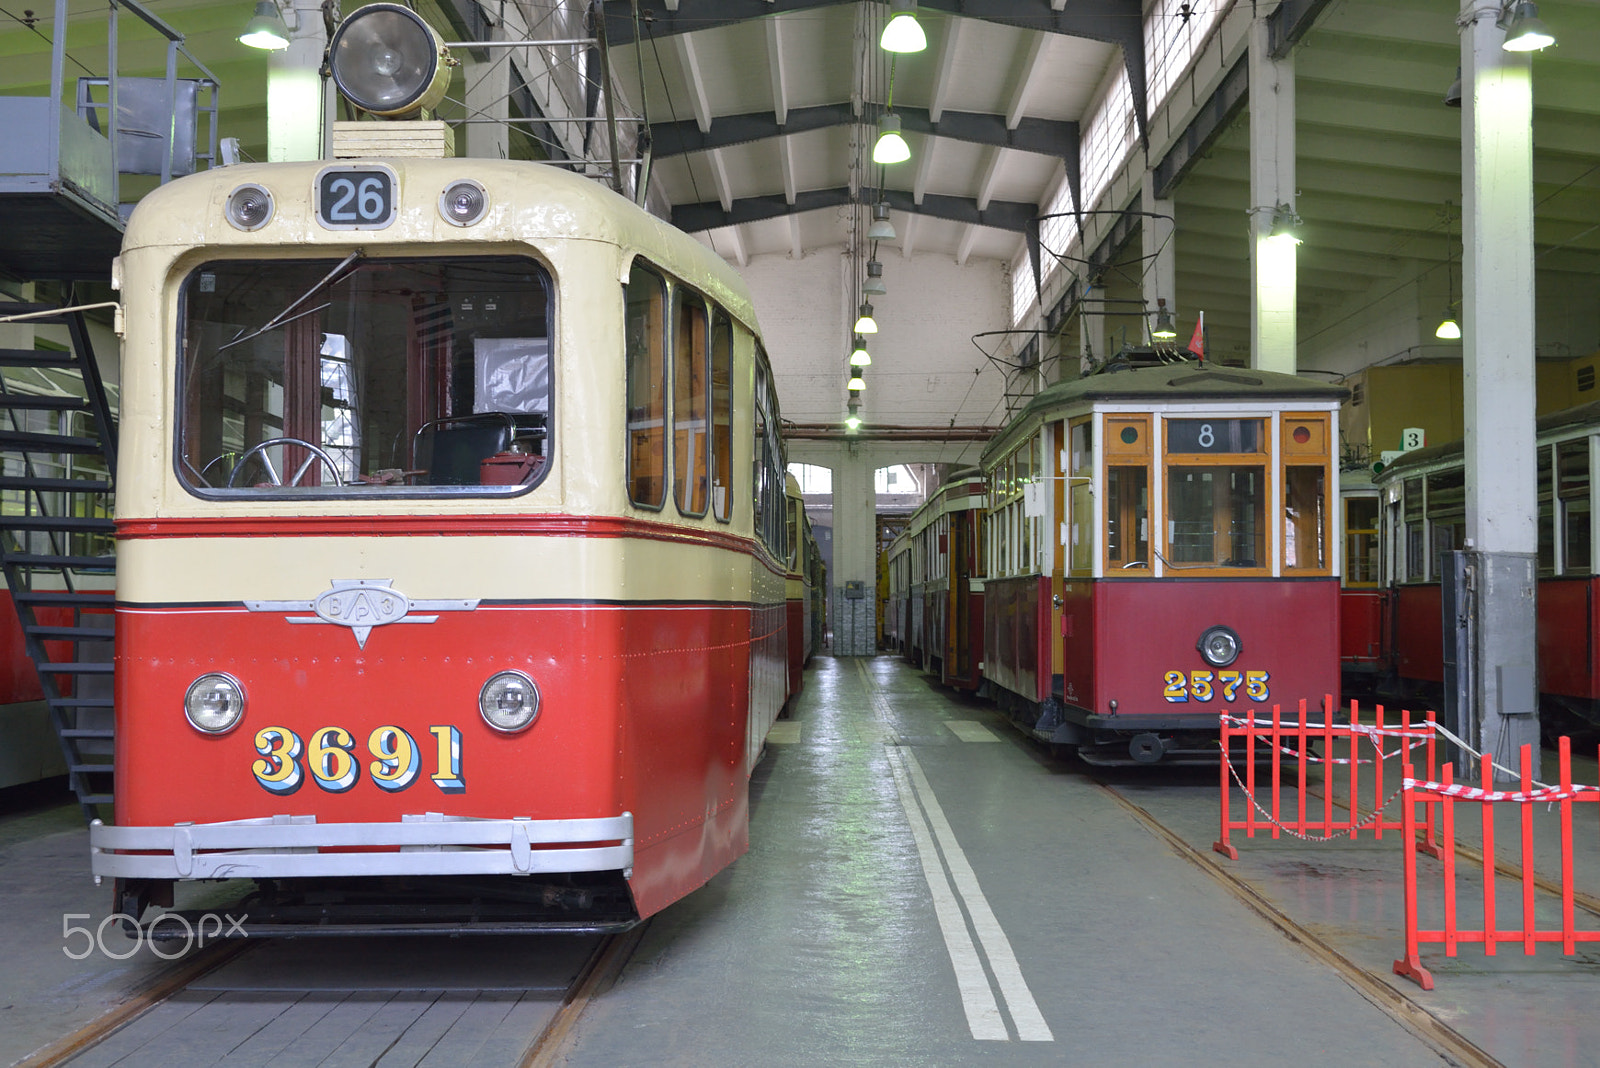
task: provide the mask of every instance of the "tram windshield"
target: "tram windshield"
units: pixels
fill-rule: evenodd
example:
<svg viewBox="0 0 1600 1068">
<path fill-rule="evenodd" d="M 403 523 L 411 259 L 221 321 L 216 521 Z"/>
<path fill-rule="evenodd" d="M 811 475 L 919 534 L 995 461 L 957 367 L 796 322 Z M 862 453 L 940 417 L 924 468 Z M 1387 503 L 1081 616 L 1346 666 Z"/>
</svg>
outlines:
<svg viewBox="0 0 1600 1068">
<path fill-rule="evenodd" d="M 322 496 L 508 494 L 522 491 L 542 477 L 550 454 L 552 287 L 545 271 L 531 259 L 509 256 L 429 259 L 365 258 L 358 251 L 343 259 L 227 260 L 203 263 L 183 282 L 178 390 L 177 474 L 184 485 L 202 495 Z"/>
</svg>

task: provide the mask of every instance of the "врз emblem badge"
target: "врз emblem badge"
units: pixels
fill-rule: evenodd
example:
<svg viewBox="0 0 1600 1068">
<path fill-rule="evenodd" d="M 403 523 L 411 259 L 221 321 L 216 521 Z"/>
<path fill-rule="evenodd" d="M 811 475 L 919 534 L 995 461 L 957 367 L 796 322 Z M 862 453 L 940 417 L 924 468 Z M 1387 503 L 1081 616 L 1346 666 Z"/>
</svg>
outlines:
<svg viewBox="0 0 1600 1068">
<path fill-rule="evenodd" d="M 362 650 L 374 627 L 395 623 L 434 623 L 438 614 L 412 615 L 413 610 L 429 613 L 476 610 L 479 600 L 411 600 L 392 586 L 392 580 L 332 580 L 331 589 L 323 591 L 313 601 L 244 601 L 246 608 L 253 612 L 284 612 L 290 624 L 324 623 L 350 628 Z M 311 616 L 293 615 L 297 612 L 312 612 Z"/>
</svg>

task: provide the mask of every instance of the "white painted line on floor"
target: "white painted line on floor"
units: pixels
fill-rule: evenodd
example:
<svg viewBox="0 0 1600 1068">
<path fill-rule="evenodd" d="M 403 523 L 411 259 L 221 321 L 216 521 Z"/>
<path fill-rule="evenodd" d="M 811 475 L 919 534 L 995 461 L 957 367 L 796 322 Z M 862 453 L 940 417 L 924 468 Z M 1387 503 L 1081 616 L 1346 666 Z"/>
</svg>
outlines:
<svg viewBox="0 0 1600 1068">
<path fill-rule="evenodd" d="M 1010 943 L 992 911 L 919 763 L 908 748 L 891 745 L 886 751 L 903 808 L 910 823 L 958 981 L 974 1038 L 1010 1041 L 1002 1020 L 1000 1034 L 980 1033 L 966 986 L 963 961 L 958 955 L 958 946 L 978 962 L 965 920 L 950 893 L 952 883 L 971 920 L 1019 1036 L 1024 1041 L 1055 1041 L 1022 974 Z M 876 716 L 887 723 L 891 711 L 872 677 L 858 660 L 856 667 Z M 993 992 L 984 974 L 982 1001 L 994 1006 Z M 948 920 L 940 900 L 958 910 Z M 935 852 L 930 830 L 943 854 L 942 862 Z"/>
<path fill-rule="evenodd" d="M 1023 1041 L 1054 1041 L 1054 1036 L 1044 1019 L 1022 974 L 1009 940 L 995 917 L 915 755 L 903 749 L 898 751 L 908 767 L 914 788 L 924 806 L 953 881 L 965 905 L 1000 988 L 1003 999 Z"/>
<path fill-rule="evenodd" d="M 978 954 L 941 862 L 905 769 L 897 758 L 901 750 L 890 748 L 889 760 L 902 806 L 908 819 L 931 894 L 940 928 L 955 971 L 958 988 L 972 1036 L 978 1040 L 1009 1041 L 1009 1035 Z"/>
<path fill-rule="evenodd" d="M 772 744 L 796 744 L 801 741 L 802 727 L 802 722 L 797 720 L 775 722 L 770 729 L 767 736 L 767 743 Z"/>
<path fill-rule="evenodd" d="M 978 721 L 951 720 L 944 723 L 961 741 L 975 743 L 991 743 L 1000 741 L 999 737 Z"/>
</svg>

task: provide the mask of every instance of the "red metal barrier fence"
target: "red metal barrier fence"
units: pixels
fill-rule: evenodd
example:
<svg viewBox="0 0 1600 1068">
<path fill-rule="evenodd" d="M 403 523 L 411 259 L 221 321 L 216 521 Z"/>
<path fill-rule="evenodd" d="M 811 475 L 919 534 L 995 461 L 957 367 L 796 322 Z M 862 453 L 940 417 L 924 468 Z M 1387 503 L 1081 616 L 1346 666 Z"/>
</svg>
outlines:
<svg viewBox="0 0 1600 1068">
<path fill-rule="evenodd" d="M 1433 712 L 1427 712 L 1425 722 L 1413 728 L 1410 711 L 1401 711 L 1398 723 L 1386 724 L 1384 707 L 1376 706 L 1374 724 L 1359 724 L 1357 703 L 1351 701 L 1348 723 L 1336 723 L 1331 695 L 1324 700 L 1322 723 L 1307 723 L 1307 702 L 1301 699 L 1295 722 L 1284 724 L 1279 706 L 1274 706 L 1269 720 L 1221 715 L 1221 834 L 1213 849 L 1236 861 L 1239 853 L 1230 840 L 1230 832 L 1242 829 L 1248 838 L 1268 829 L 1275 840 L 1283 831 L 1301 839 L 1322 840 L 1348 835 L 1353 841 L 1364 827 L 1381 840 L 1385 830 L 1402 831 L 1402 820 L 1385 817 L 1385 810 L 1401 789 L 1390 777 L 1390 793 L 1385 795 L 1385 760 L 1399 759 L 1409 769 L 1409 749 L 1426 746 L 1426 766 L 1431 774 L 1436 765 Z M 1312 784 L 1304 770 L 1317 761 L 1325 764 L 1320 799 L 1307 793 Z M 1246 792 L 1244 818 L 1232 819 L 1230 804 L 1234 782 Z M 1438 857 L 1430 806 L 1425 823 L 1425 840 L 1417 846 Z M 1258 764 L 1270 765 L 1266 805 L 1259 790 Z M 1335 795 L 1343 777 L 1348 805 L 1335 815 Z M 1234 748 L 1243 742 L 1243 775 L 1235 765 Z M 1283 794 L 1285 789 L 1294 791 L 1286 815 Z M 1388 753 L 1383 748 L 1385 738 L 1397 742 Z M 1310 746 L 1320 741 L 1321 756 L 1312 753 Z M 1371 765 L 1371 776 L 1362 775 L 1362 765 Z M 1286 762 L 1297 773 L 1284 776 Z M 1370 805 L 1362 796 L 1363 788 L 1371 795 Z"/>
<path fill-rule="evenodd" d="M 1442 781 L 1417 780 L 1410 765 L 1405 766 L 1402 794 L 1402 833 L 1408 841 L 1416 834 L 1415 805 L 1425 803 L 1430 829 L 1435 807 L 1442 809 L 1443 861 L 1443 928 L 1419 930 L 1418 911 L 1418 869 L 1413 851 L 1404 850 L 1406 956 L 1393 964 L 1394 973 L 1416 980 L 1426 991 L 1433 988 L 1432 974 L 1420 964 L 1420 943 L 1444 943 L 1447 957 L 1455 957 L 1459 943 L 1483 943 L 1485 955 L 1495 955 L 1497 943 L 1521 943 L 1525 955 L 1533 955 L 1538 942 L 1560 942 L 1566 955 L 1575 953 L 1575 943 L 1600 941 L 1600 931 L 1578 931 L 1574 924 L 1575 877 L 1573 860 L 1572 803 L 1600 802 L 1600 788 L 1572 784 L 1569 739 L 1563 736 L 1559 743 L 1559 784 L 1540 788 L 1532 782 L 1530 746 L 1522 746 L 1519 791 L 1498 791 L 1493 788 L 1492 760 L 1487 753 L 1481 758 L 1482 787 L 1453 784 L 1450 765 L 1444 766 Z M 1540 929 L 1536 924 L 1533 837 L 1533 805 L 1540 803 L 1558 804 L 1561 863 L 1561 927 Z M 1499 928 L 1496 913 L 1496 874 L 1493 805 L 1518 804 L 1521 836 L 1521 928 Z M 1455 805 L 1478 804 L 1482 830 L 1482 927 L 1462 928 L 1457 911 Z"/>
</svg>

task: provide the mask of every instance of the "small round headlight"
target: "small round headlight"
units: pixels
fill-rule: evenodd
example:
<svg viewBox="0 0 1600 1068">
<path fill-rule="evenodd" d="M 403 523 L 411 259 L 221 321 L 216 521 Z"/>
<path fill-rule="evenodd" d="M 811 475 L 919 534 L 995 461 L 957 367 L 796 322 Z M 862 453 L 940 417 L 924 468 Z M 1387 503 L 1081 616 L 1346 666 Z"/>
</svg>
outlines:
<svg viewBox="0 0 1600 1068">
<path fill-rule="evenodd" d="M 491 676 L 480 691 L 480 710 L 485 722 L 494 729 L 507 733 L 516 733 L 529 727 L 537 717 L 540 705 L 539 689 L 530 677 L 519 671 L 504 671 Z"/>
<path fill-rule="evenodd" d="M 1216 625 L 1208 628 L 1201 635 L 1197 643 L 1197 648 L 1203 658 L 1214 667 L 1225 667 L 1233 663 L 1240 654 L 1242 647 L 1239 635 L 1227 626 Z"/>
<path fill-rule="evenodd" d="M 475 181 L 463 179 L 455 182 L 446 188 L 439 201 L 439 212 L 446 221 L 459 226 L 467 226 L 481 220 L 488 206 L 487 194 L 483 187 Z"/>
<path fill-rule="evenodd" d="M 185 696 L 184 706 L 186 717 L 196 729 L 209 734 L 223 734 L 233 729 L 241 720 L 245 707 L 245 696 L 241 684 L 233 677 L 224 673 L 208 673 L 197 678 L 190 686 Z"/>
<path fill-rule="evenodd" d="M 273 198 L 268 190 L 256 184 L 246 184 L 235 189 L 229 196 L 225 205 L 225 215 L 229 222 L 237 228 L 246 231 L 255 231 L 264 226 L 272 217 L 274 208 Z"/>
</svg>

